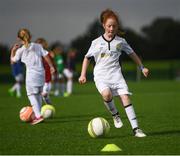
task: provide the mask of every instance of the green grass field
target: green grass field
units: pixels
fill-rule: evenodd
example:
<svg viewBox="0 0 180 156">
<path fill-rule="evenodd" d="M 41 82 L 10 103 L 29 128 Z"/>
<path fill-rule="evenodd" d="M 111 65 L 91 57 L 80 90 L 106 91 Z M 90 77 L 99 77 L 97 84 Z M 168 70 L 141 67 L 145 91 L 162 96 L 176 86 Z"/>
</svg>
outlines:
<svg viewBox="0 0 180 156">
<path fill-rule="evenodd" d="M 135 108 L 140 127 L 145 131 L 148 136 L 145 138 L 135 138 L 132 134 L 131 128 L 124 111 L 117 98 L 115 98 L 115 102 L 121 114 L 124 125 L 121 129 L 114 128 L 112 119 L 110 115 L 106 110 L 102 102 L 101 98 L 92 82 L 90 82 L 83 86 L 75 83 L 74 90 L 74 95 L 67 98 L 59 97 L 51 97 L 56 110 L 55 118 L 47 120 L 41 124 L 32 126 L 31 124 L 21 122 L 19 118 L 19 112 L 22 107 L 29 104 L 29 102 L 23 89 L 23 99 L 17 99 L 8 95 L 7 91 L 11 84 L 1 85 L 0 94 L 0 155 L 18 155 L 27 155 L 42 155 L 77 155 L 94 154 L 98 155 L 115 154 L 129 155 L 133 154 L 150 155 L 157 155 L 161 154 L 166 155 L 180 154 L 180 82 L 170 81 L 150 81 L 146 80 L 139 83 L 129 82 L 129 87 L 133 94 L 131 98 Z M 90 137 L 87 131 L 87 126 L 90 120 L 99 116 L 103 117 L 109 121 L 111 128 L 108 137 L 95 139 Z M 113 143 L 117 145 L 123 150 L 120 152 L 114 152 L 104 153 L 100 151 L 106 144 L 110 144 Z"/>
</svg>

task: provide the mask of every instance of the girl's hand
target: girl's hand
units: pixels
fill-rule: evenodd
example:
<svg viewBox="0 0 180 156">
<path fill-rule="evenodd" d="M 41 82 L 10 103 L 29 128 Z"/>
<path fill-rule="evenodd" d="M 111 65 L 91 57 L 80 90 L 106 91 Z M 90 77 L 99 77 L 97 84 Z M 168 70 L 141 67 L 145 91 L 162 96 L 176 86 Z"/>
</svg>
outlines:
<svg viewBox="0 0 180 156">
<path fill-rule="evenodd" d="M 84 76 L 80 76 L 79 79 L 79 83 L 82 84 L 86 83 L 86 77 Z"/>
<path fill-rule="evenodd" d="M 20 47 L 20 44 L 16 43 L 12 46 L 11 50 L 10 63 L 12 64 L 16 63 L 11 59 L 15 56 L 17 49 L 21 48 Z"/>
<path fill-rule="evenodd" d="M 12 48 L 12 51 L 16 51 L 19 47 L 20 49 L 20 44 L 16 43 L 15 43 Z"/>
<path fill-rule="evenodd" d="M 144 67 L 142 70 L 143 75 L 146 77 L 148 76 L 149 72 L 149 70 L 148 69 Z"/>
</svg>

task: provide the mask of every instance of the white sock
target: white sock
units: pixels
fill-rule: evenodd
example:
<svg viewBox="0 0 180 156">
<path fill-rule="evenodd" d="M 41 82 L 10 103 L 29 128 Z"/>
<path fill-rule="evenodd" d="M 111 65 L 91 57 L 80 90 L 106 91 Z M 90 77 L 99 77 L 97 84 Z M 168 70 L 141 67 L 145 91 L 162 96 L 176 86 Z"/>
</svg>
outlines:
<svg viewBox="0 0 180 156">
<path fill-rule="evenodd" d="M 59 82 L 55 82 L 54 89 L 55 91 L 59 91 Z"/>
<path fill-rule="evenodd" d="M 132 128 L 133 129 L 138 127 L 138 122 L 137 121 L 135 112 L 132 104 L 129 104 L 129 105 L 125 107 L 125 110 L 130 123 Z"/>
<path fill-rule="evenodd" d="M 51 90 L 51 82 L 47 83 L 44 83 L 43 90 L 42 94 L 44 95 L 45 94 L 49 95 Z"/>
<path fill-rule="evenodd" d="M 71 79 L 67 81 L 67 93 L 71 94 L 72 92 L 72 87 L 73 83 L 72 79 Z"/>
<path fill-rule="evenodd" d="M 39 99 L 41 99 L 41 95 L 37 94 L 39 95 L 29 95 L 28 97 L 32 106 L 33 110 L 37 119 L 38 118 L 41 116 L 41 101 L 43 101 Z"/>
<path fill-rule="evenodd" d="M 61 93 L 64 94 L 65 90 L 65 85 L 63 81 L 61 84 L 60 82 Z"/>
<path fill-rule="evenodd" d="M 109 101 L 104 101 L 104 103 L 106 107 L 112 115 L 119 113 L 118 112 L 115 105 L 113 100 Z"/>
<path fill-rule="evenodd" d="M 42 103 L 42 96 L 40 95 L 36 95 L 39 105 L 41 111 Z"/>
<path fill-rule="evenodd" d="M 50 81 L 48 84 L 49 87 L 48 94 L 49 95 L 52 88 L 52 85 Z"/>
<path fill-rule="evenodd" d="M 17 87 L 17 83 L 16 82 L 10 90 L 12 91 L 15 91 Z"/>
</svg>

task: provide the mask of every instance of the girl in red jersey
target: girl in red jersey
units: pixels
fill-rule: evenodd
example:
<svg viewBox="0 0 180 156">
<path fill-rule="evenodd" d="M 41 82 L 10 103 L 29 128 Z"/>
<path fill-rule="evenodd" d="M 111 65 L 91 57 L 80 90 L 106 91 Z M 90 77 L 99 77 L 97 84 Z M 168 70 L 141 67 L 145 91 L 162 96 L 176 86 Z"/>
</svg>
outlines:
<svg viewBox="0 0 180 156">
<path fill-rule="evenodd" d="M 45 59 L 43 59 L 43 63 L 45 71 L 45 82 L 43 88 L 42 95 L 43 99 L 46 104 L 51 104 L 51 99 L 50 101 L 49 95 L 51 90 L 51 86 L 52 76 L 50 70 L 50 68 L 48 64 Z M 44 49 L 46 50 L 48 49 L 48 45 L 47 41 L 43 38 L 39 38 L 34 42 L 41 44 Z M 53 54 L 50 50 L 48 54 L 48 55 L 52 62 L 55 69 L 56 70 L 55 64 L 53 62 L 52 54 Z"/>
</svg>

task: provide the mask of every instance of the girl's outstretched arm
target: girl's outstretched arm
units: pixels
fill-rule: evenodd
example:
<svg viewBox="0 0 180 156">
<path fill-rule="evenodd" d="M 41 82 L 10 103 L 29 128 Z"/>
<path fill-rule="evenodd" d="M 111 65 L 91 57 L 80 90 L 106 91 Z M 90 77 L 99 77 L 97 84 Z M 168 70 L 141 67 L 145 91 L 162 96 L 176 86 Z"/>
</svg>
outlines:
<svg viewBox="0 0 180 156">
<path fill-rule="evenodd" d="M 44 57 L 48 64 L 49 65 L 51 74 L 54 74 L 55 73 L 55 69 L 51 60 L 47 54 L 45 57 Z"/>
<path fill-rule="evenodd" d="M 17 61 L 14 59 L 14 57 L 16 54 L 17 49 L 21 47 L 20 46 L 18 43 L 15 43 L 12 48 L 11 50 L 10 61 L 11 64 L 13 64 Z"/>
<path fill-rule="evenodd" d="M 82 84 L 86 83 L 87 79 L 86 81 L 86 73 L 88 66 L 90 62 L 90 60 L 87 60 L 89 59 L 85 57 L 83 61 L 81 73 L 81 76 L 79 78 L 79 83 Z"/>
<path fill-rule="evenodd" d="M 129 55 L 132 60 L 138 65 L 142 72 L 145 77 L 147 77 L 149 73 L 149 69 L 143 66 L 143 65 L 140 59 L 136 53 L 134 52 Z"/>
</svg>

